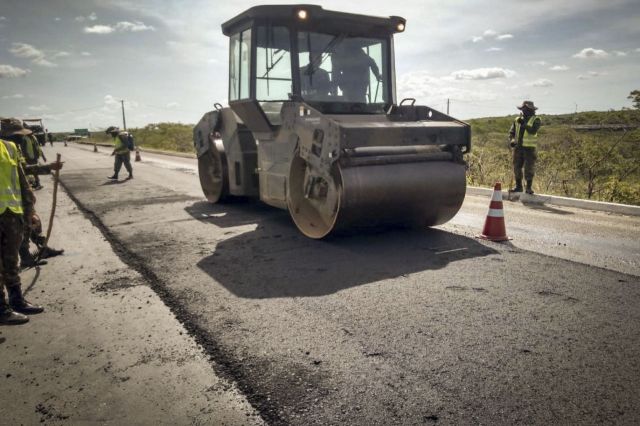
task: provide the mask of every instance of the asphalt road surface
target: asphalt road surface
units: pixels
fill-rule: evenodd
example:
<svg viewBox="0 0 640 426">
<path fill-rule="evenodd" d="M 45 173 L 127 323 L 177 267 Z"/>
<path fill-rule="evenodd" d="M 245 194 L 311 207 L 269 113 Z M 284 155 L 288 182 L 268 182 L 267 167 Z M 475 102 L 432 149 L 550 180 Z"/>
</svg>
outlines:
<svg viewBox="0 0 640 426">
<path fill-rule="evenodd" d="M 141 274 L 215 363 L 218 373 L 235 384 L 268 424 L 322 424 L 381 425 L 402 424 L 631 424 L 640 422 L 640 219 L 575 209 L 505 203 L 507 230 L 513 241 L 501 244 L 477 240 L 490 202 L 486 197 L 467 197 L 460 214 L 445 226 L 422 230 L 392 230 L 314 241 L 299 235 L 286 212 L 251 201 L 216 206 L 203 201 L 193 160 L 143 153 L 143 162 L 134 164 L 135 180 L 109 183 L 113 159 L 103 150 L 94 154 L 89 147 L 56 147 L 66 162 L 61 179 L 67 192 L 110 242 L 121 260 Z"/>
</svg>

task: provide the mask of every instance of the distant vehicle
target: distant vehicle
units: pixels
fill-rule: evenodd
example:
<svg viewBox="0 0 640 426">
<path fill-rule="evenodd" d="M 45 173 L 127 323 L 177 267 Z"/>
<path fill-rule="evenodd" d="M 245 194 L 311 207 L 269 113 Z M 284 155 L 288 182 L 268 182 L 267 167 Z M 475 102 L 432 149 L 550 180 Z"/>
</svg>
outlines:
<svg viewBox="0 0 640 426">
<path fill-rule="evenodd" d="M 26 128 L 32 131 L 38 142 L 42 147 L 47 143 L 48 137 L 46 132 L 46 128 L 44 127 L 42 119 L 38 118 L 32 118 L 30 119 L 24 119 L 22 120 L 25 127 Z"/>
</svg>

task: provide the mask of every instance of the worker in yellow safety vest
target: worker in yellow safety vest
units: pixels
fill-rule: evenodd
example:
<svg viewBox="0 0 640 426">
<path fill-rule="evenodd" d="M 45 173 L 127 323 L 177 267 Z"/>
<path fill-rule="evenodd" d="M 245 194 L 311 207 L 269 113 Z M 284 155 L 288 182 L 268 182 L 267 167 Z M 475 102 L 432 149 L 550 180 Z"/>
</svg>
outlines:
<svg viewBox="0 0 640 426">
<path fill-rule="evenodd" d="M 536 114 L 537 108 L 532 101 L 524 101 L 521 106 L 517 107 L 522 112 L 514 121 L 509 131 L 510 146 L 513 148 L 513 165 L 516 184 L 515 188 L 511 188 L 509 192 L 522 192 L 523 168 L 524 166 L 524 178 L 526 182 L 526 194 L 533 194 L 533 181 L 535 173 L 535 164 L 537 157 L 536 148 L 538 136 L 538 132 L 541 126 L 541 120 Z"/>
<path fill-rule="evenodd" d="M 45 309 L 27 301 L 24 297 L 21 288 L 21 282 L 19 274 L 19 256 L 18 252 L 24 233 L 24 226 L 28 224 L 33 214 L 34 199 L 21 164 L 21 155 L 15 143 L 5 139 L 9 138 L 13 139 L 28 135 L 30 130 L 24 128 L 19 120 L 11 119 L 2 119 L 0 130 L 0 251 L 1 258 L 0 265 L 0 324 L 20 324 L 29 321 L 26 315 L 40 313 Z M 46 166 L 34 166 L 40 169 L 53 170 L 61 168 L 61 164 L 53 164 Z M 5 286 L 8 294 L 8 304 L 5 298 L 4 290 Z"/>
<path fill-rule="evenodd" d="M 114 150 L 111 155 L 115 155 L 114 170 L 114 174 L 108 177 L 109 179 L 117 181 L 119 172 L 123 164 L 130 175 L 126 178 L 128 180 L 133 178 L 132 167 L 130 161 L 130 150 L 127 141 L 130 135 L 126 132 L 121 132 L 119 128 L 114 126 L 111 126 L 106 129 L 105 133 L 110 134 L 113 139 L 114 146 Z"/>
</svg>

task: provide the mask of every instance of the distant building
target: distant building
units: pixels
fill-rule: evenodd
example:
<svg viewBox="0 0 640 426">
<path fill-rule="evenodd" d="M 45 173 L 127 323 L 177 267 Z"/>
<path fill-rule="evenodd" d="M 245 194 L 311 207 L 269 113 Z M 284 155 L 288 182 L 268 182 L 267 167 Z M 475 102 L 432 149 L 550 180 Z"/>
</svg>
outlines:
<svg viewBox="0 0 640 426">
<path fill-rule="evenodd" d="M 90 134 L 89 130 L 85 128 L 86 129 L 74 129 L 73 135 L 83 136 L 90 136 Z"/>
</svg>

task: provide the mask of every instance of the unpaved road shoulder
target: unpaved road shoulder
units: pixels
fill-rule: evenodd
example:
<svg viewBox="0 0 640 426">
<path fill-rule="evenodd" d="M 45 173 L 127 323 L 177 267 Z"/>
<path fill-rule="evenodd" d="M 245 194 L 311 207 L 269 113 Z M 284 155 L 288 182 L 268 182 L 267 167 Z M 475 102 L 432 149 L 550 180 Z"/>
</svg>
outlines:
<svg viewBox="0 0 640 426">
<path fill-rule="evenodd" d="M 263 424 L 260 418 L 232 383 L 216 376 L 209 359 L 139 274 L 126 266 L 114 253 L 99 231 L 83 215 L 65 193 L 61 190 L 51 246 L 66 249 L 65 255 L 49 260 L 49 265 L 22 273 L 23 285 L 29 299 L 46 307 L 45 313 L 33 317 L 26 326 L 0 327 L 0 424 L 74 423 L 127 424 L 214 424 L 241 425 Z M 50 205 L 52 181 L 45 177 L 46 188 L 38 193 L 38 208 L 44 221 Z"/>
</svg>

